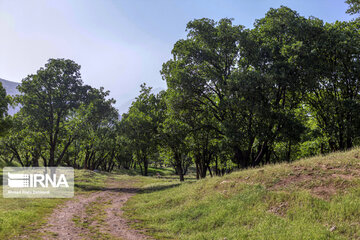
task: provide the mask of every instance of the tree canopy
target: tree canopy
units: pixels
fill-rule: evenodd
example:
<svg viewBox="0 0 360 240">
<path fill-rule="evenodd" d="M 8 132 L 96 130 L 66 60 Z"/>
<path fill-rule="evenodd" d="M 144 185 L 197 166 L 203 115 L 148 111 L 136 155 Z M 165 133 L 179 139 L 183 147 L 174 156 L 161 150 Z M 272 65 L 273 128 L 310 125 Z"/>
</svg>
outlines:
<svg viewBox="0 0 360 240">
<path fill-rule="evenodd" d="M 268 11 L 263 18 L 256 20 L 252 29 L 233 24 L 233 19 L 224 18 L 217 21 L 206 18 L 192 20 L 186 25 L 187 36 L 174 44 L 171 58 L 162 65 L 161 75 L 168 89 L 155 94 L 151 88 L 142 83 L 139 95 L 132 103 L 128 111 L 119 118 L 114 99 L 109 98 L 109 92 L 101 88 L 97 89 L 83 84 L 79 65 L 72 60 L 62 59 L 51 59 L 34 74 L 27 76 L 19 87 L 20 94 L 14 100 L 21 104 L 21 110 L 12 117 L 7 116 L 6 111 L 10 98 L 6 96 L 4 89 L 0 87 L 0 125 L 2 158 L 8 162 L 15 161 L 24 166 L 69 166 L 94 170 L 112 171 L 116 168 L 138 168 L 143 175 L 150 175 L 149 166 L 171 166 L 182 182 L 189 171 L 194 171 L 198 179 L 209 175 L 223 175 L 237 168 L 241 169 L 284 161 L 290 161 L 320 153 L 349 149 L 360 144 L 360 24 L 358 20 L 343 22 L 327 23 L 315 17 L 306 18 L 290 8 L 282 6 Z M 348 0 L 349 8 L 348 13 L 359 13 L 359 2 Z"/>
</svg>

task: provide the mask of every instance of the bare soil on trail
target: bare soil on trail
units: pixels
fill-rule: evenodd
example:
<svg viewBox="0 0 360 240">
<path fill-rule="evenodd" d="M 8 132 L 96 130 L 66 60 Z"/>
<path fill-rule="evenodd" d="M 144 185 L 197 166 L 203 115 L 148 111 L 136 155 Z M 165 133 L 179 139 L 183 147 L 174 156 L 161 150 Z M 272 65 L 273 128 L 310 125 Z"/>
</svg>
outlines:
<svg viewBox="0 0 360 240">
<path fill-rule="evenodd" d="M 126 239 L 130 240 L 141 239 L 151 239 L 141 231 L 129 228 L 129 221 L 122 217 L 123 212 L 121 208 L 129 198 L 136 194 L 137 189 L 131 187 L 132 183 L 128 181 L 111 180 L 107 183 L 107 187 L 100 191 L 96 191 L 88 194 L 80 194 L 55 209 L 51 215 L 47 220 L 47 222 L 39 231 L 43 239 L 60 239 L 64 240 L 97 239 Z"/>
</svg>

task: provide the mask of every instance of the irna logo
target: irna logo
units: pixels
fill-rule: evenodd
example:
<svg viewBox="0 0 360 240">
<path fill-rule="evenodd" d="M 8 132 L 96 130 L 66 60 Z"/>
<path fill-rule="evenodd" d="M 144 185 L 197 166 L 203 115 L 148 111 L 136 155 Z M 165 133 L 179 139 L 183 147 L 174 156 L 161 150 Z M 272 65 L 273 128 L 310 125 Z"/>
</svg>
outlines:
<svg viewBox="0 0 360 240">
<path fill-rule="evenodd" d="M 53 187 L 69 187 L 69 185 L 64 174 L 60 174 L 60 175 L 57 179 L 57 177 L 56 173 L 51 176 L 50 174 L 13 174 L 9 172 L 8 173 L 8 186 L 14 188 L 40 187 L 46 188 L 50 186 Z"/>
<path fill-rule="evenodd" d="M 3 170 L 3 197 L 6 198 L 70 198 L 74 196 L 74 169 L 69 167 L 5 167 Z"/>
</svg>

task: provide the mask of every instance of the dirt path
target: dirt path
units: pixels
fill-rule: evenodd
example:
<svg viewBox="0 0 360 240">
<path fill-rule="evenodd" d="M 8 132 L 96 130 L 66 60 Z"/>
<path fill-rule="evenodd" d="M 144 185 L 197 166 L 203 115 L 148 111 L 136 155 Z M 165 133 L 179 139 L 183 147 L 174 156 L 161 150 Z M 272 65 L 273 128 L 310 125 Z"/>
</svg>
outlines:
<svg viewBox="0 0 360 240">
<path fill-rule="evenodd" d="M 131 240 L 138 239 L 150 239 L 138 230 L 131 229 L 128 225 L 128 221 L 122 217 L 123 212 L 121 209 L 125 202 L 136 193 L 136 189 L 131 188 L 131 183 L 122 181 L 110 180 L 104 190 L 86 194 L 78 195 L 53 211 L 52 215 L 48 219 L 47 224 L 39 230 L 44 239 L 66 239 L 70 240 L 85 239 L 127 239 Z"/>
</svg>

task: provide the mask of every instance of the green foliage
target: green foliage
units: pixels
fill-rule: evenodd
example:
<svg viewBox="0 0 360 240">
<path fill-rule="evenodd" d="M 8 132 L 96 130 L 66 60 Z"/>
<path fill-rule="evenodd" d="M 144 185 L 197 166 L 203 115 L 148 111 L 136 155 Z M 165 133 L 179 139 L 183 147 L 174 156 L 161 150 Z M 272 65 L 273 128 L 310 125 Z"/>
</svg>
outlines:
<svg viewBox="0 0 360 240">
<path fill-rule="evenodd" d="M 168 90 L 155 94 L 145 84 L 141 85 L 140 94 L 119 122 L 113 99 L 109 99 L 109 92 L 83 85 L 80 74 L 80 66 L 71 60 L 59 59 L 50 59 L 47 64 L 36 73 L 25 78 L 19 88 L 21 95 L 14 98 L 22 107 L 20 112 L 13 117 L 6 116 L 6 107 L 9 99 L 0 87 L 0 135 L 7 133 L 1 140 L 1 160 L 7 164 L 19 164 L 23 166 L 47 165 L 52 166 L 62 165 L 95 170 L 112 171 L 116 169 L 140 169 L 143 175 L 148 175 L 148 165 L 173 167 L 182 182 L 190 166 L 195 165 L 197 178 L 204 178 L 208 175 L 223 175 L 230 172 L 235 168 L 246 168 L 284 161 L 290 162 L 300 158 L 340 150 L 349 149 L 360 144 L 360 87 L 359 48 L 360 40 L 359 21 L 327 23 L 314 17 L 306 18 L 288 7 L 282 6 L 276 9 L 271 8 L 264 17 L 256 20 L 251 30 L 239 25 L 234 25 L 232 19 L 225 18 L 215 21 L 207 18 L 191 20 L 186 27 L 187 37 L 176 42 L 172 50 L 172 58 L 163 64 L 161 74 L 168 86 Z M 349 1 L 351 14 L 357 11 L 358 1 Z M 12 124 L 12 129 L 5 131 L 5 122 Z"/>
<path fill-rule="evenodd" d="M 41 132 L 41 141 L 47 145 L 46 152 L 42 155 L 45 165 L 50 166 L 55 166 L 60 165 L 61 161 L 75 137 L 71 132 L 68 125 L 70 112 L 79 106 L 84 97 L 85 90 L 82 86 L 82 81 L 80 75 L 80 66 L 71 60 L 59 59 L 50 59 L 43 69 L 38 70 L 36 74 L 26 77 L 18 88 L 21 94 L 17 97 L 19 102 L 22 106 L 20 113 L 26 118 L 27 128 L 32 131 Z"/>
<path fill-rule="evenodd" d="M 180 181 L 184 181 L 184 176 L 192 162 L 190 157 L 188 156 L 189 152 L 189 148 L 187 142 L 189 141 L 188 136 L 190 131 L 189 126 L 182 122 L 178 120 L 178 115 L 169 107 L 165 120 L 160 124 L 159 128 L 161 129 L 160 134 L 161 142 L 161 146 L 164 147 L 164 156 L 167 155 L 166 162 L 174 167 L 177 173 L 180 177 Z"/>
<path fill-rule="evenodd" d="M 41 152 L 44 150 L 43 144 L 43 140 L 40 132 L 32 131 L 28 126 L 32 124 L 29 120 L 29 118 L 25 118 L 21 112 L 16 114 L 11 119 L 12 123 L 12 127 L 4 138 L 1 139 L 1 145 L 2 153 L 4 160 L 10 164 L 14 159 L 22 166 L 28 167 L 29 166 L 39 166 L 39 160 L 41 156 Z"/>
<path fill-rule="evenodd" d="M 0 137 L 4 135 L 11 126 L 11 121 L 10 121 L 7 113 L 8 107 L 8 106 L 11 101 L 10 97 L 6 95 L 6 91 L 3 87 L 1 82 L 0 85 Z"/>
<path fill-rule="evenodd" d="M 311 17 L 307 19 L 289 8 L 283 6 L 277 9 L 270 9 L 263 18 L 256 20 L 253 29 L 246 29 L 240 25 L 233 25 L 232 19 L 223 18 L 217 22 L 206 18 L 190 21 L 187 25 L 187 37 L 176 42 L 172 51 L 173 57 L 163 65 L 161 73 L 168 86 L 167 90 L 156 96 L 150 93 L 150 89 L 143 86 L 140 94 L 119 125 L 118 145 L 122 148 L 121 155 L 126 167 L 138 165 L 146 170 L 150 158 L 157 164 L 162 161 L 173 166 L 182 181 L 190 162 L 195 163 L 197 178 L 205 178 L 207 173 L 221 175 L 232 170 L 235 166 L 245 168 L 271 163 L 296 160 L 301 157 L 351 148 L 359 142 L 359 103 L 358 42 L 359 34 L 358 22 L 337 22 L 333 24 L 325 24 L 319 19 Z"/>
<path fill-rule="evenodd" d="M 179 116 L 180 120 L 192 127 L 194 146 L 199 148 L 192 151 L 196 159 L 201 159 L 198 169 L 205 168 L 200 175 L 204 177 L 211 162 L 220 154 L 224 156 L 228 155 L 240 167 L 254 166 L 264 162 L 269 162 L 275 142 L 291 142 L 290 145 L 299 141 L 304 128 L 303 124 L 295 115 L 300 103 L 300 90 L 304 89 L 299 69 L 292 61 L 290 52 L 302 48 L 303 28 L 307 22 L 295 12 L 287 8 L 271 9 L 264 18 L 257 21 L 253 30 L 244 30 L 242 26 L 233 26 L 231 19 L 223 19 L 218 22 L 207 19 L 202 19 L 191 21 L 186 28 L 189 32 L 187 39 L 178 41 L 174 46 L 173 52 L 174 58 L 163 65 L 162 75 L 168 84 L 172 106 Z M 278 36 L 287 36 L 283 38 Z"/>
<path fill-rule="evenodd" d="M 98 89 L 83 85 L 80 74 L 80 66 L 71 60 L 59 59 L 50 59 L 47 64 L 36 73 L 25 78 L 19 88 L 21 94 L 14 99 L 23 106 L 20 111 L 12 117 L 12 127 L 8 134 L 1 141 L 1 148 L 5 162 L 9 164 L 15 159 L 22 166 L 55 166 L 62 165 L 88 169 L 99 169 L 107 171 L 113 170 L 117 153 L 116 142 L 116 127 L 118 119 L 118 112 L 113 106 L 116 100 L 108 99 L 109 93 L 102 88 Z"/>
<path fill-rule="evenodd" d="M 104 88 L 97 89 L 87 86 L 88 89 L 85 101 L 72 114 L 72 124 L 75 126 L 74 129 L 78 129 L 78 136 L 74 141 L 70 148 L 68 153 L 65 157 L 64 161 L 71 165 L 93 170 L 96 169 L 100 169 L 106 171 L 112 171 L 115 165 L 115 158 L 118 153 L 116 142 L 116 130 L 118 118 L 118 112 L 113 106 L 115 99 L 107 99 L 110 91 L 104 91 Z"/>
<path fill-rule="evenodd" d="M 358 0 L 347 0 L 345 1 L 349 6 L 349 7 L 346 12 L 346 13 L 353 14 L 351 15 L 355 14 L 360 13 L 360 1 Z"/>
<path fill-rule="evenodd" d="M 358 76 L 360 72 L 358 57 L 360 53 L 358 47 L 360 43 L 359 22 L 337 22 L 333 24 L 328 24 L 324 26 L 326 37 L 320 40 L 320 44 L 322 47 L 318 49 L 319 56 L 318 60 L 321 64 L 322 68 L 318 70 L 323 74 L 317 76 L 313 79 L 314 84 L 306 98 L 306 102 L 310 108 L 310 113 L 316 120 L 318 125 L 327 139 L 331 150 L 337 150 L 350 149 L 353 145 L 354 140 L 360 133 L 359 117 L 360 101 L 360 85 Z"/>
<path fill-rule="evenodd" d="M 158 97 L 151 93 L 151 88 L 146 87 L 145 83 L 141 87 L 140 94 L 132 104 L 128 113 L 123 115 L 123 118 L 120 124 L 121 133 L 125 135 L 129 140 L 129 146 L 140 167 L 142 174 L 146 176 L 148 175 L 148 170 L 149 160 L 154 154 L 156 152 L 158 140 L 158 132 L 157 127 L 161 120 L 161 105 Z"/>
</svg>

